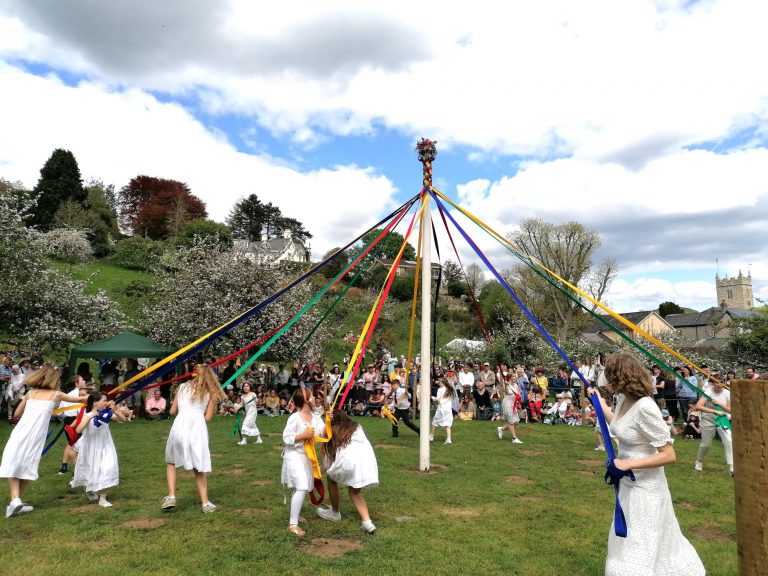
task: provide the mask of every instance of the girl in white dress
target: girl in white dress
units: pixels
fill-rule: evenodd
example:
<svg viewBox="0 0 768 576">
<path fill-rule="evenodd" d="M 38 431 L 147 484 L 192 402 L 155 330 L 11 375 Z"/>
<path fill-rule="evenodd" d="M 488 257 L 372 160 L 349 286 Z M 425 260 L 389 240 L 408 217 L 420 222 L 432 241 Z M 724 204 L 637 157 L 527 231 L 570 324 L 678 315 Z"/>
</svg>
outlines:
<svg viewBox="0 0 768 576">
<path fill-rule="evenodd" d="M 446 437 L 445 444 L 452 444 L 451 434 L 451 430 L 453 419 L 453 414 L 452 409 L 455 392 L 453 387 L 444 376 L 438 379 L 438 389 L 435 396 L 431 399 L 437 403 L 437 409 L 433 418 L 430 436 L 430 441 L 434 441 L 434 435 L 437 427 L 445 427 L 446 431 Z"/>
<path fill-rule="evenodd" d="M 519 412 L 522 403 L 522 399 L 520 385 L 517 383 L 515 373 L 509 372 L 505 378 L 505 395 L 502 404 L 502 413 L 507 422 L 505 426 L 501 427 L 497 427 L 497 433 L 499 440 L 503 439 L 504 431 L 509 431 L 512 436 L 512 442 L 516 444 L 522 444 L 522 442 L 517 436 L 515 426 L 520 423 Z"/>
<path fill-rule="evenodd" d="M 606 576 L 700 576 L 705 574 L 705 570 L 694 548 L 681 533 L 674 511 L 663 467 L 674 462 L 676 457 L 669 431 L 653 398 L 652 378 L 647 368 L 631 354 L 614 354 L 606 359 L 604 374 L 608 383 L 618 395 L 619 399 L 614 413 L 603 397 L 598 395 L 606 419 L 610 424 L 610 433 L 618 440 L 618 456 L 613 462 L 619 470 L 633 470 L 636 481 L 625 478 L 620 482 L 619 497 L 627 524 L 627 538 L 616 537 L 613 525 L 608 536 L 608 551 L 605 569 Z"/>
<path fill-rule="evenodd" d="M 170 416 L 176 416 L 169 434 L 165 453 L 168 494 L 163 500 L 162 509 L 167 511 L 176 508 L 176 468 L 182 466 L 187 470 L 193 470 L 202 505 L 202 510 L 207 513 L 215 511 L 216 506 L 208 500 L 208 487 L 207 476 L 212 470 L 208 439 L 207 424 L 215 414 L 217 403 L 227 398 L 221 389 L 217 376 L 207 364 L 198 364 L 195 368 L 195 378 L 179 386 L 170 410 Z"/>
<path fill-rule="evenodd" d="M 336 409 L 332 412 L 331 423 L 332 434 L 329 442 L 324 445 L 324 453 L 330 463 L 327 472 L 327 483 L 331 507 L 317 507 L 317 515 L 326 520 L 337 521 L 341 519 L 339 504 L 339 485 L 347 486 L 350 499 L 361 518 L 363 530 L 372 535 L 376 529 L 375 525 L 371 522 L 367 504 L 361 492 L 364 487 L 378 486 L 378 467 L 374 451 L 362 428 L 342 410 Z"/>
<path fill-rule="evenodd" d="M 8 478 L 10 498 L 10 502 L 6 509 L 6 518 L 33 511 L 33 507 L 22 502 L 27 483 L 38 478 L 38 470 L 52 412 L 59 402 L 69 399 L 68 395 L 58 390 L 60 379 L 60 368 L 52 366 L 45 366 L 28 374 L 24 382 L 30 389 L 24 396 L 14 414 L 14 418 L 20 418 L 13 430 L 5 446 L 0 464 L 0 477 Z"/>
<path fill-rule="evenodd" d="M 315 435 L 324 436 L 325 426 L 323 422 L 313 411 L 313 401 L 310 388 L 296 390 L 291 400 L 297 409 L 289 418 L 283 432 L 283 441 L 284 445 L 281 475 L 281 482 L 284 487 L 295 489 L 291 498 L 288 531 L 298 536 L 304 536 L 306 532 L 298 526 L 300 513 L 305 497 L 314 487 L 314 478 L 311 464 L 305 449 L 305 440 L 312 439 Z"/>
<path fill-rule="evenodd" d="M 245 382 L 242 387 L 242 395 L 239 403 L 235 404 L 236 411 L 245 410 L 240 432 L 241 438 L 237 445 L 246 445 L 248 436 L 256 438 L 255 443 L 259 444 L 263 443 L 259 430 L 256 424 L 258 407 L 257 400 L 257 396 L 251 389 L 250 383 Z"/>
<path fill-rule="evenodd" d="M 124 415 L 115 409 L 114 402 L 109 401 L 106 393 L 94 392 L 87 397 L 86 412 L 76 430 L 81 436 L 74 447 L 78 455 L 71 487 L 84 487 L 89 500 L 93 502 L 97 500 L 100 507 L 108 508 L 113 506 L 106 498 L 108 489 L 119 484 L 119 468 L 117 454 L 108 423 L 98 419 L 99 411 L 109 409 L 113 412 L 111 417 L 118 421 L 125 421 Z"/>
</svg>

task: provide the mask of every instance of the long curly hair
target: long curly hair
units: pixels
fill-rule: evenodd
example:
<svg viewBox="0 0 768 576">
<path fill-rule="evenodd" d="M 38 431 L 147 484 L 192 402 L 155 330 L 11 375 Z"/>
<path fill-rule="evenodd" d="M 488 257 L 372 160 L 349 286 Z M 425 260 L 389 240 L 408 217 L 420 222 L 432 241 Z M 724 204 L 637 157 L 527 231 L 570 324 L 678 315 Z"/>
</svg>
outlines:
<svg viewBox="0 0 768 576">
<path fill-rule="evenodd" d="M 226 395 L 222 389 L 218 378 L 213 370 L 206 364 L 197 364 L 195 367 L 196 376 L 188 384 L 191 402 L 201 402 L 209 395 L 209 401 L 217 403 L 226 399 Z"/>
<path fill-rule="evenodd" d="M 604 374 L 607 381 L 616 393 L 621 393 L 636 398 L 653 395 L 652 374 L 636 357 L 626 353 L 617 353 L 606 358 Z"/>
<path fill-rule="evenodd" d="M 60 379 L 61 371 L 58 367 L 50 365 L 45 365 L 39 369 L 28 374 L 23 383 L 30 388 L 54 390 L 58 390 L 60 383 Z"/>
<path fill-rule="evenodd" d="M 352 436 L 357 429 L 358 423 L 353 420 L 343 410 L 337 409 L 333 410 L 331 422 L 332 437 L 324 446 L 324 451 L 330 460 L 334 461 L 338 450 L 346 446 L 350 443 Z"/>
</svg>

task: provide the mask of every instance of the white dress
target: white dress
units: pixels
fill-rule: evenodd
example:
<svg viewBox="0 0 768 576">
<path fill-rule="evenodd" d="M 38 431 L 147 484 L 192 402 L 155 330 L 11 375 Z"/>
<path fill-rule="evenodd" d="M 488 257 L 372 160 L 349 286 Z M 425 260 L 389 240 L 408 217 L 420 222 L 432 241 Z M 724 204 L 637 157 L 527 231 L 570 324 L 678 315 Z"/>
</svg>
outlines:
<svg viewBox="0 0 768 576">
<path fill-rule="evenodd" d="M 282 454 L 283 460 L 281 474 L 281 482 L 283 486 L 297 490 L 310 491 L 314 488 L 314 478 L 311 464 L 304 448 L 304 440 L 295 440 L 295 436 L 303 432 L 309 427 L 313 427 L 316 436 L 324 436 L 324 421 L 318 416 L 313 413 L 311 422 L 305 422 L 298 411 L 290 416 L 283 432 L 284 449 Z"/>
<path fill-rule="evenodd" d="M 241 399 L 245 413 L 241 428 L 241 433 L 243 436 L 260 437 L 260 432 L 256 424 L 257 416 L 257 396 L 252 392 L 249 397 L 243 396 Z"/>
<path fill-rule="evenodd" d="M 518 412 L 516 409 L 516 397 L 520 392 L 517 384 L 511 385 L 507 384 L 505 388 L 505 395 L 502 404 L 502 412 L 505 418 L 510 425 L 517 425 L 520 421 Z"/>
<path fill-rule="evenodd" d="M 432 421 L 432 426 L 439 427 L 451 427 L 453 422 L 453 414 L 452 410 L 453 402 L 453 396 L 445 386 L 438 389 L 435 399 L 438 403 L 436 411 Z"/>
<path fill-rule="evenodd" d="M 328 469 L 327 473 L 330 478 L 340 485 L 359 489 L 371 486 L 377 486 L 379 482 L 377 461 L 374 451 L 361 426 L 358 425 L 348 444 L 337 450 L 335 459 Z"/>
<path fill-rule="evenodd" d="M 9 478 L 17 478 L 25 480 L 37 480 L 39 464 L 45 444 L 48 427 L 52 412 L 57 403 L 52 400 L 37 399 L 28 397 L 23 415 L 12 431 L 4 449 L 0 469 L 0 477 Z"/>
<path fill-rule="evenodd" d="M 178 406 L 178 412 L 168 436 L 165 455 L 166 464 L 174 464 L 177 468 L 182 466 L 187 470 L 195 470 L 199 472 L 211 472 L 212 468 L 209 448 L 207 424 L 205 420 L 205 412 L 210 398 L 207 394 L 202 401 L 192 402 L 189 386 L 185 383 L 180 386 L 177 394 Z"/>
<path fill-rule="evenodd" d="M 108 424 L 94 425 L 94 419 L 91 419 L 74 447 L 78 454 L 72 487 L 84 487 L 87 492 L 96 492 L 110 488 L 119 484 L 119 470 L 117 454 Z"/>
<path fill-rule="evenodd" d="M 636 480 L 622 479 L 619 492 L 620 500 L 627 524 L 628 536 L 624 538 L 616 536 L 612 524 L 608 540 L 608 552 L 605 569 L 606 576 L 699 576 L 705 574 L 705 570 L 694 548 L 682 534 L 673 509 L 672 502 L 663 467 L 657 468 L 633 470 Z M 638 459 L 658 454 L 657 448 L 673 442 L 659 409 L 651 397 L 642 397 L 628 411 L 612 421 L 609 431 L 618 438 L 618 459 Z M 619 395 L 619 400 L 614 414 L 619 414 L 624 400 L 624 395 Z"/>
</svg>

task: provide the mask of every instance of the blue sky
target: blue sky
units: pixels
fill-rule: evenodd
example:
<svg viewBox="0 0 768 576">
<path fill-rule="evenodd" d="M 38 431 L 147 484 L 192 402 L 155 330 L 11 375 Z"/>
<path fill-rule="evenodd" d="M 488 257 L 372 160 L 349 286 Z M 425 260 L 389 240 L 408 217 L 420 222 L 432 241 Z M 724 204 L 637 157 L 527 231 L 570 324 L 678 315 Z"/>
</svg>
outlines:
<svg viewBox="0 0 768 576">
<path fill-rule="evenodd" d="M 314 234 L 311 248 L 316 257 L 351 238 L 420 189 L 421 167 L 412 148 L 419 137 L 437 139 L 440 152 L 434 168 L 436 186 L 500 231 L 513 232 L 522 218 L 537 217 L 553 223 L 574 219 L 597 231 L 604 242 L 596 258 L 614 258 L 621 268 L 606 300 L 620 311 L 653 308 L 667 299 L 699 310 L 715 304 L 714 279 L 716 257 L 723 276 L 751 269 L 756 297 L 768 298 L 768 76 L 757 74 L 768 47 L 762 24 L 768 15 L 766 3 L 743 1 L 628 0 L 619 4 L 608 0 L 461 4 L 395 2 L 364 7 L 336 1 L 261 5 L 243 0 L 110 3 L 0 0 L 0 85 L 11 88 L 0 90 L 0 177 L 34 185 L 43 162 L 57 146 L 73 150 L 85 177 L 97 177 L 119 188 L 140 173 L 185 180 L 206 203 L 212 218 L 222 221 L 236 199 L 254 192 L 305 223 Z M 495 246 L 481 244 L 503 268 L 513 263 Z M 463 248 L 462 259 L 473 261 L 470 251 Z"/>
</svg>

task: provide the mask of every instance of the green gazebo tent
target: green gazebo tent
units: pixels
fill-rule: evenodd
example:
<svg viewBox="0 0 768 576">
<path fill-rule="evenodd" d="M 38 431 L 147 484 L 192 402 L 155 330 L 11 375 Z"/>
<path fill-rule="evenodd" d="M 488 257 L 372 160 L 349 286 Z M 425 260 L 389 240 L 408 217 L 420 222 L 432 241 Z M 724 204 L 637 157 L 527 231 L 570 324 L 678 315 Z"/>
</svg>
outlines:
<svg viewBox="0 0 768 576">
<path fill-rule="evenodd" d="M 79 358 L 160 358 L 167 356 L 174 351 L 148 338 L 126 330 L 109 339 L 81 345 L 72 350 L 69 361 L 70 373 L 74 373 L 76 363 Z"/>
</svg>

